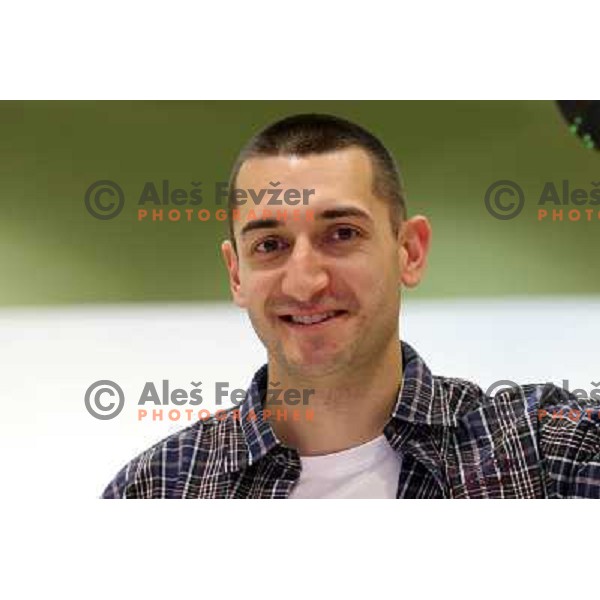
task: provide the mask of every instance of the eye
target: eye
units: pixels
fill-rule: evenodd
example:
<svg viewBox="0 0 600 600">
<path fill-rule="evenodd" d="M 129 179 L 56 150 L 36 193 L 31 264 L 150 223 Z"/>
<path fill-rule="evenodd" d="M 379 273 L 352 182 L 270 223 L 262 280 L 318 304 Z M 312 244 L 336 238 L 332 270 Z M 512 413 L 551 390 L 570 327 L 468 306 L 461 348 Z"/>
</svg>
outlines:
<svg viewBox="0 0 600 600">
<path fill-rule="evenodd" d="M 252 251 L 254 253 L 264 254 L 268 254 L 276 251 L 283 248 L 281 247 L 286 245 L 283 239 L 278 238 L 270 237 L 272 238 L 267 238 L 259 242 L 253 246 Z"/>
<path fill-rule="evenodd" d="M 351 240 L 356 237 L 360 237 L 361 233 L 358 229 L 348 226 L 342 226 L 336 228 L 333 232 L 333 236 L 336 241 L 346 241 Z"/>
</svg>

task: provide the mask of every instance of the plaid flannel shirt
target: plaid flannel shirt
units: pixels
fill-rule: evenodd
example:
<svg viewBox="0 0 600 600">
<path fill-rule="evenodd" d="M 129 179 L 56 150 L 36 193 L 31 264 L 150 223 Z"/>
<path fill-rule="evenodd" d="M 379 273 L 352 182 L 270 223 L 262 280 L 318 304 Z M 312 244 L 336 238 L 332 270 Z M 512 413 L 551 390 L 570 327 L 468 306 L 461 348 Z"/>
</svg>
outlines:
<svg viewBox="0 0 600 600">
<path fill-rule="evenodd" d="M 581 400 L 552 384 L 529 384 L 506 389 L 492 397 L 487 396 L 476 384 L 460 378 L 433 376 L 425 363 L 409 344 L 402 341 L 403 381 L 393 412 L 383 431 L 389 443 L 402 460 L 396 498 L 600 498 L 600 423 L 597 403 Z M 159 442 L 129 462 L 103 492 L 102 498 L 287 498 L 300 476 L 301 462 L 297 452 L 278 441 L 269 422 L 262 419 L 262 403 L 268 379 L 266 364 L 256 372 L 240 409 L 240 418 L 199 421 Z M 255 419 L 246 418 L 254 410 Z"/>
</svg>

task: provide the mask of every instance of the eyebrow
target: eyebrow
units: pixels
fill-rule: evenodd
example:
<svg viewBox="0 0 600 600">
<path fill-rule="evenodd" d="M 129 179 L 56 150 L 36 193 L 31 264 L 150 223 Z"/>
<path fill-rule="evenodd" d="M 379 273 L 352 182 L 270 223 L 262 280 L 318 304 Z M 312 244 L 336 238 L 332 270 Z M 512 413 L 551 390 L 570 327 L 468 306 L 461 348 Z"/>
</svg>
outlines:
<svg viewBox="0 0 600 600">
<path fill-rule="evenodd" d="M 323 210 L 317 217 L 317 219 L 333 219 L 349 217 L 356 217 L 371 221 L 372 221 L 372 217 L 365 211 L 357 207 L 351 206 L 344 206 Z"/>
<path fill-rule="evenodd" d="M 258 229 L 271 229 L 276 228 L 284 224 L 284 222 L 280 220 L 271 218 L 269 219 L 259 219 L 250 221 L 244 225 L 240 233 L 240 236 L 243 236 L 252 231 Z"/>
<path fill-rule="evenodd" d="M 356 217 L 373 222 L 372 217 L 365 211 L 357 207 L 348 206 L 346 207 L 337 207 L 324 210 L 317 215 L 315 219 L 322 220 L 331 220 L 349 217 Z M 250 221 L 241 229 L 240 236 L 243 236 L 254 230 L 261 229 L 273 229 L 286 224 L 285 221 L 273 218 L 267 219 L 258 219 Z"/>
</svg>

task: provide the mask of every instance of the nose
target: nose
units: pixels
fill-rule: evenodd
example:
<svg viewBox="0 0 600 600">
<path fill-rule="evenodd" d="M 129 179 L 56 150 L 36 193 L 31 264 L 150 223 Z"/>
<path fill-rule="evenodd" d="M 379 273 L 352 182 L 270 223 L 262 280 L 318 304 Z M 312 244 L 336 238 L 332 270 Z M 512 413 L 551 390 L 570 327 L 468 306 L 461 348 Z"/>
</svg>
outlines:
<svg viewBox="0 0 600 600">
<path fill-rule="evenodd" d="M 285 271 L 282 282 L 282 292 L 300 302 L 307 302 L 312 299 L 328 286 L 330 280 L 329 275 L 323 263 L 322 258 L 307 239 L 297 239 L 292 252 L 285 264 Z"/>
</svg>

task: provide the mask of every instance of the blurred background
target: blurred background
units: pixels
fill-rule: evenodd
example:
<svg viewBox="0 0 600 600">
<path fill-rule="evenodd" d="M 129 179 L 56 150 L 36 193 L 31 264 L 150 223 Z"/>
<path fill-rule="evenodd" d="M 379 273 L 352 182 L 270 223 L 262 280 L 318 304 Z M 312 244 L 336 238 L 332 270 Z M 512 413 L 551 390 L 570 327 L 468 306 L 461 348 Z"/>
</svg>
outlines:
<svg viewBox="0 0 600 600">
<path fill-rule="evenodd" d="M 145 382 L 169 379 L 174 387 L 189 389 L 191 381 L 203 380 L 207 409 L 215 404 L 210 391 L 219 380 L 244 389 L 266 356 L 245 315 L 232 305 L 218 246 L 227 233 L 225 221 L 137 221 L 138 201 L 147 182 L 190 191 L 193 182 L 202 181 L 203 208 L 215 212 L 214 184 L 227 180 L 238 151 L 251 135 L 273 120 L 299 112 L 326 112 L 351 119 L 378 135 L 399 161 L 406 185 L 409 215 L 426 214 L 433 226 L 433 239 L 427 275 L 419 287 L 403 295 L 402 336 L 417 349 L 435 373 L 471 379 L 485 388 L 498 379 L 510 379 L 519 383 L 569 380 L 570 389 L 599 381 L 597 341 L 600 337 L 600 279 L 597 266 L 600 253 L 600 206 L 544 206 L 565 209 L 563 221 L 538 220 L 538 201 L 547 182 L 590 191 L 600 182 L 599 155 L 574 134 L 553 101 L 316 102 L 259 101 L 203 102 L 53 102 L 0 102 L 0 204 L 0 351 L 4 388 L 2 447 L 19 458 L 8 467 L 17 473 L 25 460 L 37 463 L 31 485 L 38 489 L 56 485 L 56 471 L 78 472 L 78 481 L 66 476 L 59 493 L 83 498 L 98 495 L 119 467 L 150 444 L 190 422 L 139 422 L 136 403 Z M 127 399 L 123 413 L 110 421 L 95 420 L 84 408 L 84 394 L 92 382 L 107 379 L 119 382 Z M 515 181 L 526 198 L 522 212 L 514 219 L 494 219 L 483 202 L 489 186 L 500 180 Z M 124 209 L 113 219 L 95 219 L 85 207 L 86 189 L 99 180 L 115 181 L 123 191 Z M 595 209 L 592 220 L 570 221 L 565 213 L 572 208 Z"/>
<path fill-rule="evenodd" d="M 212 188 L 217 181 L 226 181 L 238 151 L 253 133 L 275 119 L 298 112 L 327 112 L 354 120 L 380 137 L 397 158 L 404 173 L 410 214 L 424 213 L 432 220 L 434 236 L 428 277 L 412 295 L 416 298 L 485 297 L 598 294 L 600 284 L 594 259 L 600 251 L 599 219 L 581 223 L 538 221 L 535 202 L 547 181 L 569 180 L 572 187 L 591 188 L 591 181 L 600 180 L 597 152 L 587 150 L 570 131 L 554 102 L 433 101 L 429 102 L 52 102 L 0 102 L 0 199 L 3 217 L 0 223 L 0 271 L 6 284 L 0 287 L 0 306 L 55 305 L 144 302 L 196 302 L 228 300 L 228 290 L 218 248 L 227 228 L 212 218 L 209 222 L 137 222 L 137 203 L 146 182 L 154 182 L 158 189 L 166 178 L 172 188 L 190 190 L 192 181 L 203 181 L 203 208 L 216 208 Z M 491 218 L 483 202 L 486 189 L 497 180 L 513 180 L 520 185 L 528 201 L 520 217 L 506 221 Z M 109 220 L 94 219 L 84 208 L 84 195 L 89 186 L 100 179 L 117 182 L 125 195 L 125 206 L 119 217 Z"/>
</svg>

